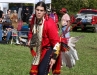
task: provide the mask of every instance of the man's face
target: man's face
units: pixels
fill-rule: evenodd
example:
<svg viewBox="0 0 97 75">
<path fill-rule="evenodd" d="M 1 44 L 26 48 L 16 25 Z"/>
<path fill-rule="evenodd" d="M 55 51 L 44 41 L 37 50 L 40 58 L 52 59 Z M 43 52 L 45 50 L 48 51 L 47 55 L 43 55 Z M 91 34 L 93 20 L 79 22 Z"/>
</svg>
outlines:
<svg viewBox="0 0 97 75">
<path fill-rule="evenodd" d="M 8 10 L 8 14 L 12 13 L 11 12 L 11 10 Z"/>
<path fill-rule="evenodd" d="M 37 19 L 42 19 L 46 12 L 44 9 L 44 8 L 45 7 L 37 6 L 35 10 L 35 12 Z"/>
</svg>

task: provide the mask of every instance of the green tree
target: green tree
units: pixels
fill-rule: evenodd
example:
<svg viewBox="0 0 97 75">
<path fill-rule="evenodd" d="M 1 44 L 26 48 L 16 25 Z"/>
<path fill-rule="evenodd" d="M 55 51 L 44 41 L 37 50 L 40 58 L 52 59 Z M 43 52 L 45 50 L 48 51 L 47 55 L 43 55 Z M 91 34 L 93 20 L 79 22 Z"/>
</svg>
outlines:
<svg viewBox="0 0 97 75">
<path fill-rule="evenodd" d="M 70 14 L 74 14 L 78 12 L 80 9 L 85 8 L 97 9 L 97 0 L 52 0 L 52 7 L 56 8 L 58 13 L 59 13 L 59 10 L 63 7 L 67 9 Z"/>
</svg>

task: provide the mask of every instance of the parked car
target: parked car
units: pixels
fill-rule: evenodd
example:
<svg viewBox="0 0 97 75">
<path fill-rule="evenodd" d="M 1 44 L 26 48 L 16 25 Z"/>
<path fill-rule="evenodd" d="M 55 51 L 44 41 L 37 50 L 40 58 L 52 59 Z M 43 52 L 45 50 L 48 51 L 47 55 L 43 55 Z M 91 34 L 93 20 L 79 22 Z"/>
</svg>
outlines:
<svg viewBox="0 0 97 75">
<path fill-rule="evenodd" d="M 94 32 L 97 32 L 97 10 L 95 9 L 81 9 L 75 16 L 71 16 L 71 21 L 73 29 L 71 30 L 76 31 L 77 31 L 78 28 L 81 28 L 82 31 L 84 31 L 89 28 L 92 28 Z"/>
</svg>

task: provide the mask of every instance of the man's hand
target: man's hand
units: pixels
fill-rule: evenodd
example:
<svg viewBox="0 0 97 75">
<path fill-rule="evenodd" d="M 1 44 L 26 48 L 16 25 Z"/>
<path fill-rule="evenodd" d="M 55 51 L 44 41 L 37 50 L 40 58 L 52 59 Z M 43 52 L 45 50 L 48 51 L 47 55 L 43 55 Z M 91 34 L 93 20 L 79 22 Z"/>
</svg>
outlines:
<svg viewBox="0 0 97 75">
<path fill-rule="evenodd" d="M 30 39 L 27 43 L 28 46 L 30 46 L 30 44 L 31 40 Z"/>
<path fill-rule="evenodd" d="M 54 64 L 55 64 L 56 60 L 51 58 L 49 65 L 50 65 L 50 70 Z"/>
</svg>

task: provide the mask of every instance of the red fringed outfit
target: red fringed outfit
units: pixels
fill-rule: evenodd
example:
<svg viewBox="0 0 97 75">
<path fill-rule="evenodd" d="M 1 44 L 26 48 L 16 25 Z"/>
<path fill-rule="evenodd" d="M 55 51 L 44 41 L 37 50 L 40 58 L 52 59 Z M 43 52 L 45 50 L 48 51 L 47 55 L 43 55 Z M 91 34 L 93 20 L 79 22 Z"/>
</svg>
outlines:
<svg viewBox="0 0 97 75">
<path fill-rule="evenodd" d="M 42 38 L 42 45 L 41 43 L 42 48 L 41 52 L 40 63 L 44 57 L 45 59 L 45 54 L 47 53 L 49 49 L 45 48 L 48 47 L 52 47 L 53 48 L 54 47 L 56 43 L 60 42 L 60 39 L 58 33 L 58 29 L 56 24 L 52 19 L 47 16 L 45 16 L 45 20 L 43 26 L 44 24 L 43 31 L 42 35 L 43 33 Z M 56 60 L 56 62 L 53 67 L 52 70 L 53 74 L 60 74 L 60 67 L 61 65 L 60 52 L 59 55 Z M 33 35 L 32 30 L 34 23 L 35 16 L 34 14 L 30 22 L 30 30 L 28 36 L 28 40 L 30 40 Z M 37 74 L 38 72 L 39 65 L 34 65 L 32 64 L 30 72 L 30 75 L 35 75 L 33 74 L 39 75 Z M 31 49 L 31 53 L 32 55 L 36 55 L 33 49 Z"/>
</svg>

